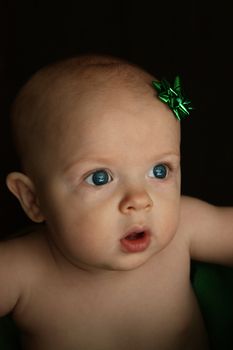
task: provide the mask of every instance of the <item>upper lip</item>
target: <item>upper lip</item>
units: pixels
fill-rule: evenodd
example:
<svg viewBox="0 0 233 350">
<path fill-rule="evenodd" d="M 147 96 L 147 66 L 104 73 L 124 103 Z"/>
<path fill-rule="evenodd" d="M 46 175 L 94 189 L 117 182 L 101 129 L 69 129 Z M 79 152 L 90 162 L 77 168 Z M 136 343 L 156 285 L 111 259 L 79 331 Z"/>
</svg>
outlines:
<svg viewBox="0 0 233 350">
<path fill-rule="evenodd" d="M 136 224 L 136 225 L 131 226 L 123 236 L 121 239 L 124 239 L 131 234 L 135 233 L 139 233 L 144 232 L 148 234 L 150 234 L 150 231 L 148 227 L 149 226 L 143 225 Z"/>
</svg>

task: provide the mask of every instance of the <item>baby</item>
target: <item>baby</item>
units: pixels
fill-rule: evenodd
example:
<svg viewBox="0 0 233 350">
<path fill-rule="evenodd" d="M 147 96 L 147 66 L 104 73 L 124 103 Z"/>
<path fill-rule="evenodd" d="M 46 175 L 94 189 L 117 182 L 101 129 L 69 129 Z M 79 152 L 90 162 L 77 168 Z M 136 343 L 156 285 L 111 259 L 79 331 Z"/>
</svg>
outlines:
<svg viewBox="0 0 233 350">
<path fill-rule="evenodd" d="M 50 65 L 37 72 L 21 90 L 13 106 L 12 121 L 15 144 L 22 163 L 22 172 L 11 172 L 7 178 L 8 188 L 18 199 L 23 209 L 31 220 L 37 224 L 30 234 L 0 244 L 0 316 L 11 313 L 21 332 L 23 349 L 32 350 L 186 350 L 209 349 L 204 324 L 190 282 L 190 259 L 233 265 L 233 208 L 216 208 L 199 200 L 180 196 L 180 123 L 170 108 L 159 99 L 152 83 L 153 77 L 138 67 L 114 57 L 88 55 L 69 59 Z"/>
</svg>

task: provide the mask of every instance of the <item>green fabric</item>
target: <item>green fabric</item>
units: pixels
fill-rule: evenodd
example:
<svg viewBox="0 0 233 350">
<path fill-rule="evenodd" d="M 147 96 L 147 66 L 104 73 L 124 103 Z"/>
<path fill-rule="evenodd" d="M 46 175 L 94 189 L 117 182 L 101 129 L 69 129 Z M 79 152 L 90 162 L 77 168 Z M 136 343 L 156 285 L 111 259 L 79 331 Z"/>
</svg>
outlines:
<svg viewBox="0 0 233 350">
<path fill-rule="evenodd" d="M 191 277 L 193 287 L 198 299 L 206 325 L 211 345 L 211 350 L 228 350 L 233 349 L 233 269 L 225 267 L 197 262 L 192 262 L 192 272 Z M 0 318 L 0 350 L 20 350 L 19 339 L 19 334 L 10 316 Z"/>
<path fill-rule="evenodd" d="M 233 269 L 226 267 L 196 262 L 193 262 L 193 285 L 206 325 L 212 350 L 226 350 L 233 349 Z"/>
<path fill-rule="evenodd" d="M 9 315 L 2 318 L 0 318 L 0 350 L 20 350 L 19 334 L 18 331 Z"/>
</svg>

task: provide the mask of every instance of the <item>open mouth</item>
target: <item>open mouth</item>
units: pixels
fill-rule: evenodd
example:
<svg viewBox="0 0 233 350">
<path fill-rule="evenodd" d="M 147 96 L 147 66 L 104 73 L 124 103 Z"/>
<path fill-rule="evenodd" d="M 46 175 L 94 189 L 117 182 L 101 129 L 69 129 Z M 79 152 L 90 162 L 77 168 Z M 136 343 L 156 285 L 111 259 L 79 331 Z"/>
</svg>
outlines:
<svg viewBox="0 0 233 350">
<path fill-rule="evenodd" d="M 120 240 L 121 244 L 122 247 L 125 252 L 131 252 L 129 253 L 137 252 L 141 252 L 145 250 L 149 246 L 150 242 L 150 232 L 147 230 L 142 231 L 137 229 L 131 231 L 127 234 Z"/>
<path fill-rule="evenodd" d="M 144 237 L 145 233 L 144 231 L 140 232 L 137 233 L 137 232 L 132 233 L 125 237 L 125 239 L 130 240 L 135 240 L 142 239 Z"/>
</svg>

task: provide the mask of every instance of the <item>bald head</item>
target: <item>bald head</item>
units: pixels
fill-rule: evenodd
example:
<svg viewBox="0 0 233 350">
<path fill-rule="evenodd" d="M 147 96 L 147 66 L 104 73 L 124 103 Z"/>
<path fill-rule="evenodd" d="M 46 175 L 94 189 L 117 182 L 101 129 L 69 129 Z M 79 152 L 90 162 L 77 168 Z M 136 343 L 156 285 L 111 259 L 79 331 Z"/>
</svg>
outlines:
<svg viewBox="0 0 233 350">
<path fill-rule="evenodd" d="M 126 89 L 130 91 L 139 98 L 146 95 L 155 95 L 155 92 L 151 86 L 151 82 L 154 78 L 149 74 L 138 67 L 118 58 L 107 56 L 86 55 L 65 60 L 48 66 L 38 71 L 25 85 L 19 93 L 13 105 L 12 112 L 12 124 L 15 143 L 24 171 L 31 172 L 38 166 L 39 154 L 43 155 L 46 151 L 46 147 L 51 147 L 52 141 L 60 137 L 62 129 L 66 126 L 66 118 L 68 114 L 72 112 L 72 109 L 84 100 L 91 102 L 91 98 L 95 97 L 102 96 L 110 89 Z"/>
</svg>

